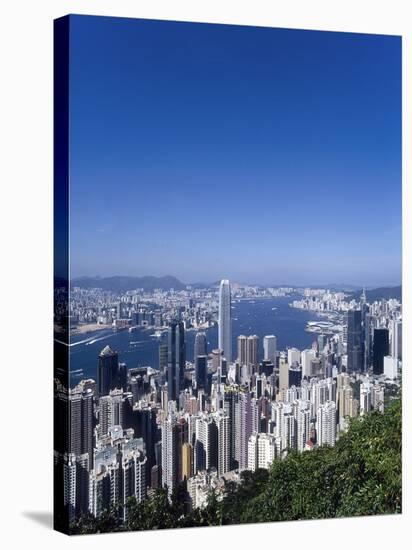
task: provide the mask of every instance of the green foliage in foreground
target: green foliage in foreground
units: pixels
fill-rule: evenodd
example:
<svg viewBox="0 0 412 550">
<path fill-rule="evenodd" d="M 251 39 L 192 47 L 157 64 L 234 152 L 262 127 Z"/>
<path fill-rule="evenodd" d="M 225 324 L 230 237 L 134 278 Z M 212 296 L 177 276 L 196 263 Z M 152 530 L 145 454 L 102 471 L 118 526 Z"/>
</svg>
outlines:
<svg viewBox="0 0 412 550">
<path fill-rule="evenodd" d="M 129 530 L 161 529 L 165 528 L 311 519 L 400 513 L 402 502 L 401 471 L 401 399 L 395 399 L 383 415 L 375 412 L 352 421 L 349 431 L 341 437 L 334 448 L 321 448 L 300 454 L 291 452 L 285 460 L 275 460 L 270 471 L 242 472 L 243 481 L 241 485 L 228 484 L 226 497 L 220 502 L 212 492 L 207 506 L 184 515 L 185 494 L 182 486 L 176 490 L 170 503 L 164 489 L 157 490 L 153 498 L 139 504 L 131 498 L 129 505 L 128 521 L 123 524 L 116 509 L 110 510 L 97 520 L 89 516 L 83 518 L 72 527 L 71 533 L 90 533 Z"/>
</svg>

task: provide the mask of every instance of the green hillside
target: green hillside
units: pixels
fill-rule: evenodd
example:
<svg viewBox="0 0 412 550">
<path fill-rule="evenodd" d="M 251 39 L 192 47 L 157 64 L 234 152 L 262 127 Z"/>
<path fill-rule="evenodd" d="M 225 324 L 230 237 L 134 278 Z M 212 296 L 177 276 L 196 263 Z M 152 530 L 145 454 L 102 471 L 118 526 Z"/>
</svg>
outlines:
<svg viewBox="0 0 412 550">
<path fill-rule="evenodd" d="M 130 500 L 129 521 L 124 525 L 118 520 L 116 510 L 110 511 L 97 521 L 90 517 L 84 518 L 72 528 L 74 533 L 88 533 L 118 530 L 135 530 L 296 520 L 400 513 L 402 506 L 401 465 L 401 400 L 395 398 L 384 414 L 374 412 L 353 421 L 347 433 L 341 437 L 334 448 L 321 448 L 299 454 L 291 453 L 285 460 L 276 460 L 269 471 L 244 472 L 242 485 L 229 485 L 226 496 L 221 502 L 212 494 L 209 499 L 209 504 L 203 509 L 197 509 L 189 514 L 184 514 L 184 492 L 182 488 L 175 491 L 173 501 L 169 503 L 164 490 L 160 488 L 153 498 L 139 504 Z"/>
</svg>

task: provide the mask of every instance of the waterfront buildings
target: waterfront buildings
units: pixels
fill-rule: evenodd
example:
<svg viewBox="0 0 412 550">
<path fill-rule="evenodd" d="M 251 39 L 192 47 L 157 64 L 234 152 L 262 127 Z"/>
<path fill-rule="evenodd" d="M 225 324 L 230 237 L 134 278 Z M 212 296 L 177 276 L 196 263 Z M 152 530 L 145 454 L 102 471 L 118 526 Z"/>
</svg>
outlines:
<svg viewBox="0 0 412 550">
<path fill-rule="evenodd" d="M 216 490 L 220 498 L 224 493 L 226 479 L 238 483 L 242 471 L 270 467 L 274 460 L 282 460 L 292 451 L 305 452 L 322 445 L 332 446 L 347 429 L 351 418 L 376 410 L 384 412 L 387 386 L 393 392 L 401 375 L 401 303 L 382 301 L 368 304 L 366 300 L 346 302 L 344 295 L 324 291 L 317 293 L 312 289 L 304 298 L 309 310 L 334 316 L 333 307 L 340 307 L 340 317 L 334 317 L 335 330 L 327 333 L 327 325 L 320 325 L 322 332 L 313 336 L 313 346 L 302 350 L 295 347 L 280 349 L 275 335 L 253 334 L 258 329 L 251 323 L 245 335 L 234 335 L 237 346 L 236 358 L 232 355 L 231 290 L 229 281 L 223 280 L 217 290 L 170 292 L 155 292 L 144 295 L 147 306 L 135 294 L 107 299 L 107 304 L 99 305 L 99 315 L 116 318 L 119 302 L 124 320 L 150 332 L 158 344 L 153 365 L 119 364 L 119 354 L 107 345 L 95 356 L 96 380 L 85 379 L 65 394 L 62 388 L 58 389 L 57 412 L 63 416 L 68 409 L 71 419 L 69 432 L 60 434 L 55 460 L 64 479 L 64 497 L 71 521 L 88 512 L 97 517 L 112 504 L 119 506 L 122 519 L 127 519 L 126 498 L 133 497 L 138 501 L 147 498 L 160 486 L 167 488 L 169 497 L 177 487 L 185 496 L 187 509 L 204 505 L 211 490 Z M 207 349 L 208 327 L 217 322 L 219 349 Z M 90 319 L 91 298 L 82 292 L 79 303 L 87 305 L 88 313 L 79 309 L 79 317 Z M 255 288 L 246 290 L 248 298 L 272 295 L 268 290 Z M 190 345 L 193 357 L 186 357 L 186 341 L 191 330 L 196 331 Z M 92 296 L 104 302 L 101 294 L 92 292 Z M 65 442 L 69 452 L 63 452 Z"/>
</svg>

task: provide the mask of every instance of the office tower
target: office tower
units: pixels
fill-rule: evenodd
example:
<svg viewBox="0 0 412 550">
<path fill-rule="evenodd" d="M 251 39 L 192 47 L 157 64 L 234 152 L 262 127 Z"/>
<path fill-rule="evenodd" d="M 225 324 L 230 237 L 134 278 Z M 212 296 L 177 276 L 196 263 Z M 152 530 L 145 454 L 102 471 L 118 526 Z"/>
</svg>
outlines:
<svg viewBox="0 0 412 550">
<path fill-rule="evenodd" d="M 237 360 L 240 364 L 241 365 L 245 365 L 247 362 L 247 336 L 241 335 L 237 337 Z"/>
<path fill-rule="evenodd" d="M 323 353 L 325 347 L 327 343 L 327 336 L 324 334 L 319 334 L 317 338 L 318 347 L 319 353 Z"/>
<path fill-rule="evenodd" d="M 160 344 L 159 347 L 159 369 L 161 373 L 166 373 L 167 371 L 168 357 L 168 348 L 167 344 Z"/>
<path fill-rule="evenodd" d="M 196 421 L 195 461 L 195 469 L 196 473 L 200 471 L 207 470 L 213 467 L 217 469 L 218 463 L 218 434 L 217 427 L 211 415 L 207 414 L 202 414 Z"/>
<path fill-rule="evenodd" d="M 285 389 L 289 388 L 289 365 L 285 357 L 281 357 L 279 363 L 279 391 Z"/>
<path fill-rule="evenodd" d="M 319 406 L 317 413 L 317 441 L 319 446 L 325 445 L 334 446 L 336 438 L 336 406 L 334 401 L 328 401 L 327 402 Z"/>
<path fill-rule="evenodd" d="M 230 421 L 229 416 L 225 411 L 215 412 L 214 419 L 217 429 L 218 453 L 217 467 L 218 475 L 221 476 L 230 471 Z"/>
<path fill-rule="evenodd" d="M 168 332 L 168 401 L 177 400 L 184 386 L 184 379 L 186 355 L 185 344 L 185 334 L 183 322 L 175 320 L 170 325 Z"/>
<path fill-rule="evenodd" d="M 312 375 L 311 368 L 311 361 L 315 359 L 316 358 L 316 354 L 315 350 L 311 349 L 306 349 L 301 352 L 302 375 L 302 378 L 306 377 L 308 378 Z"/>
<path fill-rule="evenodd" d="M 99 353 L 98 364 L 98 395 L 101 396 L 108 395 L 109 391 L 118 387 L 118 372 L 119 370 L 118 353 L 114 351 L 108 345 Z"/>
<path fill-rule="evenodd" d="M 182 448 L 185 443 L 189 442 L 189 427 L 186 418 L 182 417 L 179 417 L 176 422 L 177 426 L 177 438 L 178 460 L 177 477 L 177 481 L 180 482 L 184 479 L 182 473 Z"/>
<path fill-rule="evenodd" d="M 251 367 L 257 368 L 259 364 L 259 337 L 256 335 L 250 335 L 247 339 L 247 364 Z"/>
<path fill-rule="evenodd" d="M 167 488 L 169 497 L 178 482 L 179 462 L 180 453 L 178 428 L 175 416 L 170 414 L 162 423 L 161 427 L 162 469 L 162 486 Z"/>
<path fill-rule="evenodd" d="M 207 390 L 207 361 L 208 359 L 206 355 L 198 355 L 195 365 L 195 370 L 196 388 L 199 389 Z"/>
<path fill-rule="evenodd" d="M 216 372 L 219 367 L 221 366 L 222 354 L 223 354 L 222 350 L 218 349 L 214 349 L 213 351 L 212 349 L 212 368 L 213 372 Z"/>
<path fill-rule="evenodd" d="M 232 338 L 231 315 L 231 292 L 229 280 L 223 279 L 220 284 L 219 297 L 218 342 L 219 348 L 223 351 L 223 355 L 229 363 L 232 361 Z"/>
<path fill-rule="evenodd" d="M 294 365 L 290 365 L 289 367 L 288 376 L 288 387 L 295 386 L 297 386 L 296 387 L 301 385 L 302 375 L 302 370 L 300 366 L 299 366 L 295 363 Z"/>
<path fill-rule="evenodd" d="M 236 456 L 236 435 L 238 431 L 236 423 L 238 416 L 236 413 L 236 409 L 239 398 L 239 391 L 234 387 L 226 387 L 224 393 L 224 400 L 223 407 L 229 418 L 229 430 L 230 434 L 229 447 L 229 471 L 238 468 L 238 460 Z"/>
<path fill-rule="evenodd" d="M 391 355 L 399 361 L 402 361 L 402 320 L 393 320 L 391 323 Z"/>
<path fill-rule="evenodd" d="M 363 325 L 364 347 L 364 372 L 367 372 L 370 367 L 371 363 L 372 341 L 372 334 L 371 327 L 372 329 L 371 315 L 366 311 L 363 315 Z"/>
<path fill-rule="evenodd" d="M 386 378 L 393 380 L 397 379 L 398 375 L 398 361 L 396 357 L 392 356 L 385 356 L 384 359 L 384 374 Z"/>
<path fill-rule="evenodd" d="M 195 337 L 194 350 L 194 361 L 196 365 L 196 360 L 198 356 L 207 356 L 207 343 L 206 334 L 203 332 L 197 332 Z"/>
<path fill-rule="evenodd" d="M 289 365 L 291 366 L 295 364 L 300 364 L 301 355 L 300 351 L 296 348 L 289 348 L 287 351 L 287 360 Z"/>
<path fill-rule="evenodd" d="M 277 339 L 276 336 L 272 335 L 266 335 L 263 340 L 264 356 L 264 360 L 266 360 L 272 362 L 275 367 L 276 364 L 277 343 Z"/>
<path fill-rule="evenodd" d="M 193 446 L 187 442 L 182 445 L 182 479 L 188 479 L 194 475 L 193 466 Z"/>
<path fill-rule="evenodd" d="M 93 434 L 94 426 L 93 403 L 93 392 L 90 388 L 84 390 L 80 385 L 69 391 L 69 416 L 70 420 L 69 427 L 69 439 L 68 452 L 78 456 L 88 453 L 90 467 L 92 467 L 93 459 Z"/>
<path fill-rule="evenodd" d="M 361 372 L 363 368 L 364 364 L 362 333 L 362 312 L 359 310 L 349 310 L 347 313 L 347 372 L 351 373 L 356 372 Z"/>
<path fill-rule="evenodd" d="M 248 446 L 248 470 L 254 471 L 259 468 L 269 469 L 270 466 L 276 457 L 277 451 L 276 439 L 274 435 L 259 433 L 261 434 L 255 433 L 249 437 Z"/>
<path fill-rule="evenodd" d="M 361 383 L 360 388 L 360 415 L 362 416 L 370 412 L 372 403 L 371 404 L 372 398 L 372 387 L 370 383 L 366 382 L 367 383 Z"/>
<path fill-rule="evenodd" d="M 374 329 L 373 336 L 373 374 L 378 375 L 383 374 L 384 362 L 384 357 L 389 355 L 389 333 L 388 329 L 382 328 L 380 329 Z"/>
</svg>

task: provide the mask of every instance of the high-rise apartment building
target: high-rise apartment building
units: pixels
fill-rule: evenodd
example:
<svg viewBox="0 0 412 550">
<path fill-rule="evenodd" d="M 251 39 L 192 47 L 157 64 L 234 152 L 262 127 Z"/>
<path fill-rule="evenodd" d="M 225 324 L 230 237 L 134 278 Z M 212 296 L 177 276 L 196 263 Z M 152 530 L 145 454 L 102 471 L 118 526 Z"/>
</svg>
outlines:
<svg viewBox="0 0 412 550">
<path fill-rule="evenodd" d="M 327 401 L 327 402 L 319 406 L 317 413 L 317 441 L 320 446 L 325 445 L 334 446 L 336 439 L 336 406 L 334 401 Z"/>
</svg>

